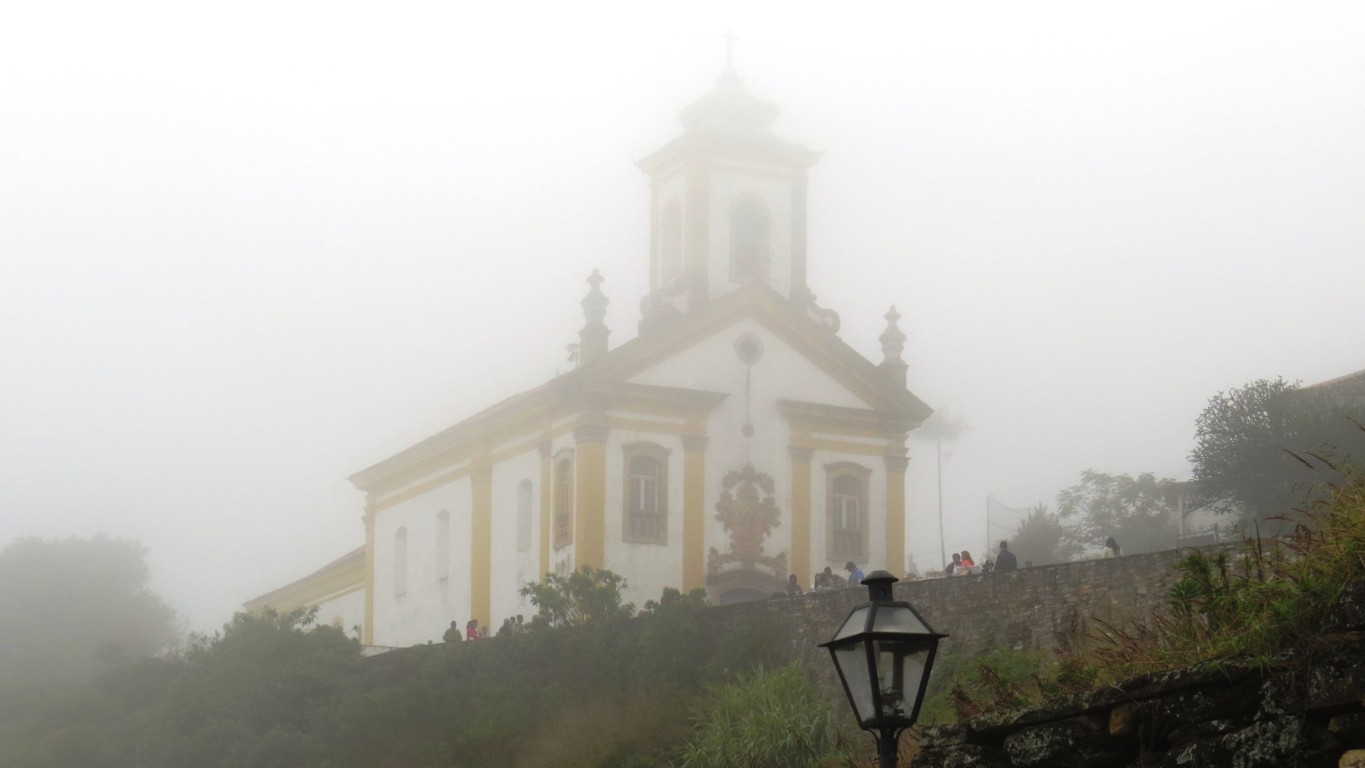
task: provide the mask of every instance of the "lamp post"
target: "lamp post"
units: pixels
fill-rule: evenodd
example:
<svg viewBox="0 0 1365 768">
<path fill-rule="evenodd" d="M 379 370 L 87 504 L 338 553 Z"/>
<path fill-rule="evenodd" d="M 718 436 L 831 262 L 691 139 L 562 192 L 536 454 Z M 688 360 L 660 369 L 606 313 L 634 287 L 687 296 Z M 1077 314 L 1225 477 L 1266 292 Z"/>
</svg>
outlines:
<svg viewBox="0 0 1365 768">
<path fill-rule="evenodd" d="M 893 600 L 892 586 L 898 579 L 884 570 L 877 570 L 865 577 L 862 583 L 868 587 L 870 601 L 854 608 L 830 641 L 819 646 L 828 649 L 860 728 L 873 732 L 877 740 L 880 768 L 895 768 L 900 734 L 916 722 L 940 640 L 948 635 L 936 633 L 908 602 Z"/>
</svg>

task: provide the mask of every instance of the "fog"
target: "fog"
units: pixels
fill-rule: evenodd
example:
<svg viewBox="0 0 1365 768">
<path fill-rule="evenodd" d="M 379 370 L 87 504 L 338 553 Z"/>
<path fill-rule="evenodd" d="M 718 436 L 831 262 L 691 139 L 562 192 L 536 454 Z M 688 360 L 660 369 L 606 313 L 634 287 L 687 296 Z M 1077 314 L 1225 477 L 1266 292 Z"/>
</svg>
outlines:
<svg viewBox="0 0 1365 768">
<path fill-rule="evenodd" d="M 495 401 L 567 369 L 564 346 L 576 339 L 587 273 L 602 270 L 614 345 L 632 338 L 648 276 L 648 184 L 633 163 L 676 135 L 678 110 L 710 89 L 725 62 L 723 33 L 733 29 L 735 65 L 751 92 L 782 107 L 778 135 L 825 152 L 810 178 L 809 282 L 822 304 L 842 314 L 841 338 L 875 361 L 888 305 L 902 312 L 911 391 L 969 427 L 944 450 L 943 495 L 948 549 L 983 546 L 988 493 L 1015 507 L 1051 501 L 1085 469 L 1186 477 L 1195 417 L 1211 395 L 1264 376 L 1315 382 L 1365 368 L 1365 45 L 1365 7 L 1352 3 L 892 4 L 841 11 L 783 3 L 620 4 L 32 4 L 7 12 L 0 39 L 0 543 L 22 536 L 115 535 L 147 544 L 155 586 L 195 630 L 214 629 L 245 600 L 296 578 L 363 543 L 362 499 L 345 477 Z M 911 441 L 910 551 L 923 567 L 939 562 L 933 444 Z"/>
</svg>

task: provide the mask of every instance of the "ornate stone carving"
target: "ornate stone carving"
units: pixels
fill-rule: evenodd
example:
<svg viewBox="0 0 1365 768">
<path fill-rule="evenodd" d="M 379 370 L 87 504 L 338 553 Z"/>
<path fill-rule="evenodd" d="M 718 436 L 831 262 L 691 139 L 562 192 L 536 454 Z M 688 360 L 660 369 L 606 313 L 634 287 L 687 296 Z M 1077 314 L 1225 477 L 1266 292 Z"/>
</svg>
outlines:
<svg viewBox="0 0 1365 768">
<path fill-rule="evenodd" d="M 709 554 L 708 565 L 709 581 L 727 572 L 746 571 L 767 579 L 777 579 L 779 584 L 783 581 L 786 569 L 786 553 L 770 556 L 764 553 L 764 541 L 772 530 L 780 524 L 780 511 L 773 498 L 774 486 L 772 479 L 749 464 L 742 469 L 729 472 L 722 481 L 723 492 L 716 506 L 716 518 L 730 535 L 730 551 L 723 553 L 712 547 Z"/>
</svg>

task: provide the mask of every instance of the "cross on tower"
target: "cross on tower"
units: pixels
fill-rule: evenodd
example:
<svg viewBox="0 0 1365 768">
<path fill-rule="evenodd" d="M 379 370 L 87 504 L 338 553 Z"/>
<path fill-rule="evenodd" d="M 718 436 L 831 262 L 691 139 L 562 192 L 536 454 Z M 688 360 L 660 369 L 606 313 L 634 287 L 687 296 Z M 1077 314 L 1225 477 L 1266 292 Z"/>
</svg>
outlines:
<svg viewBox="0 0 1365 768">
<path fill-rule="evenodd" d="M 731 30 L 721 37 L 726 41 L 726 70 L 733 70 L 733 44 L 737 38 Z"/>
</svg>

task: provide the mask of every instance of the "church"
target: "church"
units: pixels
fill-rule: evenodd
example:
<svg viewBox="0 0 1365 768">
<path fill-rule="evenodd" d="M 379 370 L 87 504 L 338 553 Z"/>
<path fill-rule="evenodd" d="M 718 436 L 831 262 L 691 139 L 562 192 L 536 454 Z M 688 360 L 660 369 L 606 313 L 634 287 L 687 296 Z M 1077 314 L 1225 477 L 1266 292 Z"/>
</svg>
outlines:
<svg viewBox="0 0 1365 768">
<path fill-rule="evenodd" d="M 906 438 L 932 411 L 906 388 L 905 340 L 894 307 L 885 315 L 881 361 L 871 362 L 839 338 L 839 315 L 816 304 L 806 278 L 807 177 L 819 154 L 774 134 L 778 108 L 750 94 L 729 66 L 709 93 L 681 111 L 682 134 L 639 162 L 651 193 L 650 283 L 634 338 L 612 347 L 604 320 L 607 302 L 596 270 L 588 279 L 575 368 L 534 389 L 515 395 L 351 476 L 350 481 L 365 494 L 364 545 L 305 578 L 246 603 L 248 610 L 318 605 L 320 621 L 360 630 L 366 645 L 401 646 L 437 640 L 453 619 L 495 627 L 506 617 L 533 613 L 519 589 L 550 572 L 565 574 L 583 566 L 614 571 L 627 579 L 627 601 L 657 599 L 664 588 L 704 589 L 713 604 L 762 599 L 782 589 L 791 573 L 808 587 L 812 574 L 828 566 L 838 573 L 847 562 L 902 573 L 906 567 Z"/>
</svg>

